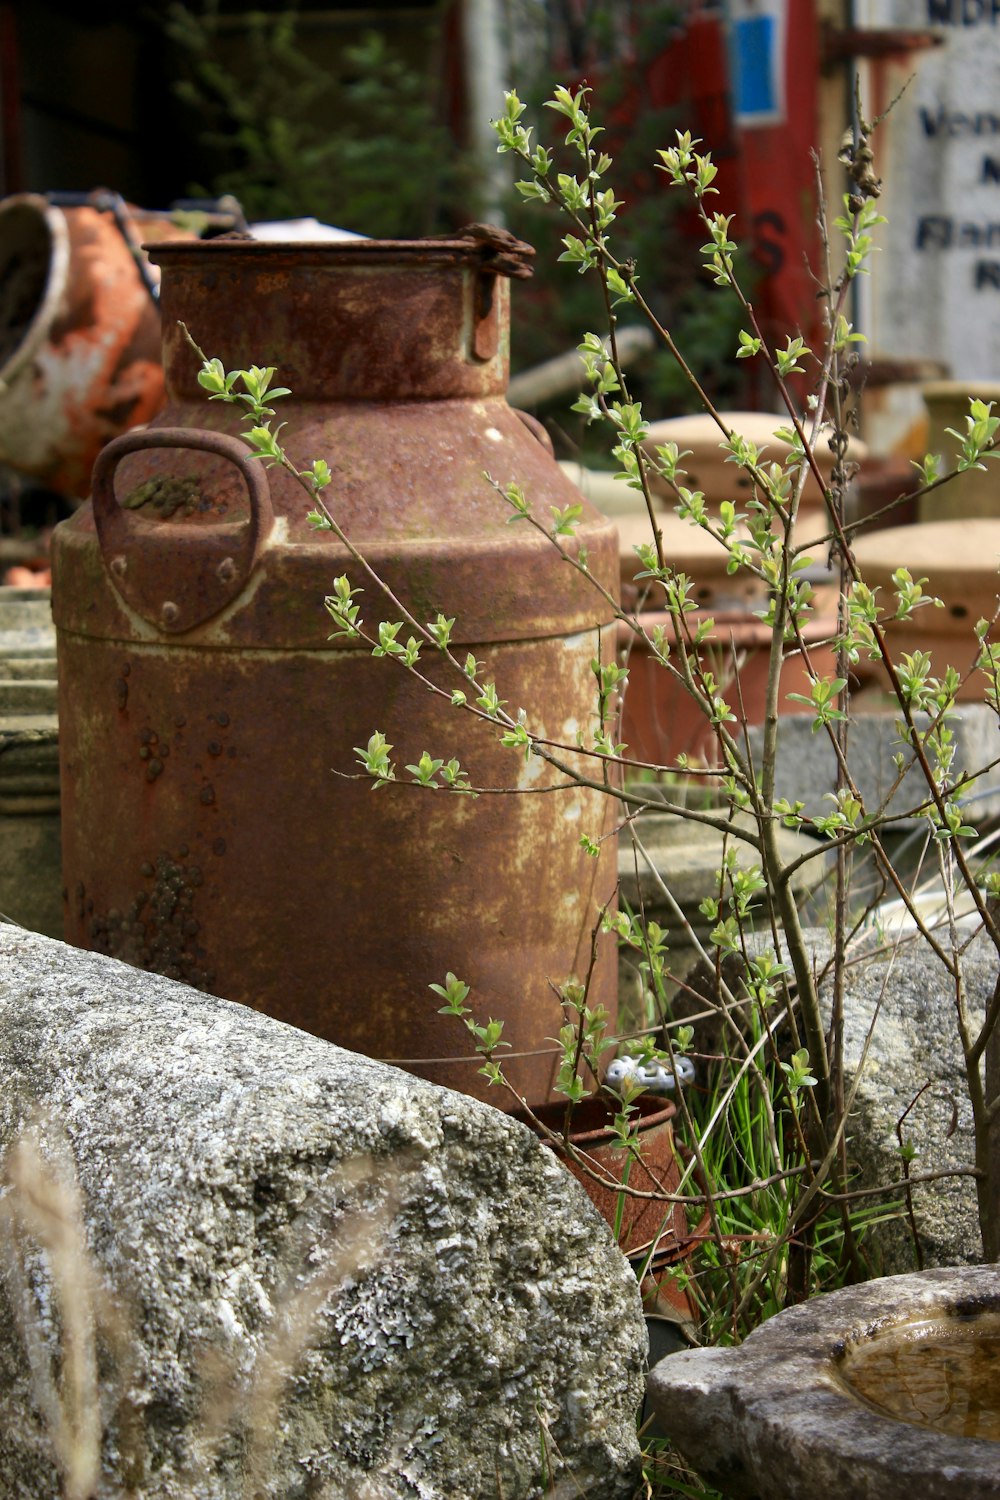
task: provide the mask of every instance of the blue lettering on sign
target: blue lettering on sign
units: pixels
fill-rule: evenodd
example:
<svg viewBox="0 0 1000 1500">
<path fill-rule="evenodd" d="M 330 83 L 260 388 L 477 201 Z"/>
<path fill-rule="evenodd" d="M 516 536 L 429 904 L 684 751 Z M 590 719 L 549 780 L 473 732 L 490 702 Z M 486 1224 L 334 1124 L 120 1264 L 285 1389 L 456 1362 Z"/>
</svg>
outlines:
<svg viewBox="0 0 1000 1500">
<path fill-rule="evenodd" d="M 1000 248 L 1000 221 L 957 221 L 950 216 L 928 215 L 917 219 L 915 238 L 915 249 L 919 251 L 983 248 L 995 249 Z"/>
<path fill-rule="evenodd" d="M 924 135 L 932 139 L 939 137 L 960 139 L 975 137 L 1000 135 L 1000 116 L 994 111 L 979 111 L 974 114 L 959 112 L 950 112 L 942 106 L 938 106 L 936 115 L 927 108 L 922 106 L 918 112 Z"/>
</svg>

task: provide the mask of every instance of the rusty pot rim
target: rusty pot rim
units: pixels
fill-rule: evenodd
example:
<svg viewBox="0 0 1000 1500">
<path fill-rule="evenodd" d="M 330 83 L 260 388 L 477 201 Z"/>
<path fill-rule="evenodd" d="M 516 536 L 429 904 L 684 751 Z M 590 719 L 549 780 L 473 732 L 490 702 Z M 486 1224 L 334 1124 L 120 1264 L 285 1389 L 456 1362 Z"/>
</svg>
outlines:
<svg viewBox="0 0 1000 1500">
<path fill-rule="evenodd" d="M 445 238 L 405 239 L 380 239 L 360 237 L 341 241 L 281 241 L 227 238 L 223 236 L 208 240 L 178 241 L 154 241 L 141 246 L 153 263 L 159 265 L 167 262 L 202 261 L 207 258 L 238 260 L 260 258 L 297 268 L 309 265 L 333 267 L 412 266 L 476 266 L 485 270 L 516 276 L 530 275 L 530 260 L 534 248 L 512 238 L 510 248 L 487 239 L 470 236 Z"/>
<path fill-rule="evenodd" d="M 617 1138 L 611 1124 L 615 1109 L 613 1102 L 598 1095 L 589 1095 L 575 1107 L 574 1116 L 593 1115 L 599 1108 L 607 1118 L 608 1123 L 587 1129 L 571 1128 L 570 1139 L 578 1147 L 586 1149 Z M 642 1095 L 636 1101 L 639 1113 L 631 1118 L 631 1128 L 643 1132 L 668 1123 L 677 1115 L 677 1105 L 673 1100 L 651 1095 Z M 564 1102 L 556 1100 L 534 1108 L 532 1113 L 550 1129 L 559 1129 L 548 1124 L 548 1117 L 562 1119 L 565 1108 Z M 531 1123 L 523 1114 L 516 1112 L 515 1117 L 530 1125 Z M 546 1140 L 545 1144 L 557 1146 L 557 1142 Z"/>
<path fill-rule="evenodd" d="M 49 245 L 48 262 L 44 290 L 17 347 L 0 368 L 0 380 L 7 386 L 17 379 L 45 341 L 59 310 L 65 290 L 70 268 L 70 243 L 68 226 L 64 213 L 40 194 L 24 193 L 11 196 L 0 202 L 0 220 L 10 215 L 27 212 L 37 215 L 47 231 Z"/>
<path fill-rule="evenodd" d="M 771 627 L 763 622 L 752 606 L 755 601 L 751 601 L 746 609 L 718 610 L 706 606 L 692 611 L 685 617 L 696 624 L 709 616 L 714 622 L 714 629 L 706 640 L 708 646 L 728 645 L 725 635 L 731 634 L 739 648 L 770 645 L 773 633 Z M 808 645 L 824 640 L 836 634 L 836 616 L 830 612 L 811 616 L 801 627 L 803 637 Z M 638 613 L 637 619 L 647 632 L 662 626 L 671 638 L 676 638 L 676 621 L 669 610 L 649 610 Z M 642 641 L 637 638 L 628 621 L 618 621 L 618 634 L 621 641 L 642 646 Z"/>
</svg>

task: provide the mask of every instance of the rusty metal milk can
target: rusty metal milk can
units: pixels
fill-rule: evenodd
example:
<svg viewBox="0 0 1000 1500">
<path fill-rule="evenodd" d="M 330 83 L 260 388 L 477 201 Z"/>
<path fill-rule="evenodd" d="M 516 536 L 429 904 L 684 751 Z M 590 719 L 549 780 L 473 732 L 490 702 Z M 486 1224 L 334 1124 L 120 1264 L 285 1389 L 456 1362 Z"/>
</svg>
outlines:
<svg viewBox="0 0 1000 1500">
<path fill-rule="evenodd" d="M 450 704 L 461 677 L 427 649 L 422 663 L 447 693 L 437 696 L 363 643 L 334 640 L 322 600 L 342 572 L 358 586 L 366 627 L 399 614 L 337 540 L 307 525 L 308 497 L 282 472 L 248 459 L 233 408 L 206 400 L 196 381 L 199 364 L 177 322 L 228 369 L 273 364 L 293 395 L 281 402 L 282 439 L 299 467 L 323 457 L 333 473 L 328 502 L 345 531 L 419 621 L 455 616 L 455 651 L 475 654 L 513 712 L 524 705 L 536 733 L 571 744 L 593 724 L 592 658 L 612 659 L 611 609 L 532 527 L 507 524 L 510 513 L 482 475 L 521 483 L 539 516 L 582 499 L 506 400 L 509 280 L 522 266 L 504 236 L 450 240 L 277 246 L 240 239 L 159 246 L 168 406 L 150 429 L 115 440 L 97 461 L 93 501 L 58 528 L 52 548 L 59 651 L 66 938 L 189 983 L 503 1106 L 503 1091 L 487 1087 L 465 1032 L 427 988 L 451 969 L 472 985 L 476 1014 L 505 1018 L 514 1085 L 536 1103 L 550 1093 L 560 1012 L 551 986 L 589 971 L 594 924 L 614 892 L 614 856 L 595 861 L 579 844 L 614 827 L 611 800 L 590 790 L 542 791 L 563 779 L 539 759 L 499 746 L 498 730 Z M 477 787 L 515 790 L 473 798 L 398 783 L 373 793 L 355 754 L 377 728 L 391 741 L 400 783 L 422 752 L 460 759 Z M 587 506 L 578 535 L 594 575 L 613 592 L 619 567 L 614 527 Z M 616 960 L 610 940 L 599 944 L 590 998 L 615 1014 Z M 599 782 L 600 762 L 578 761 Z"/>
</svg>

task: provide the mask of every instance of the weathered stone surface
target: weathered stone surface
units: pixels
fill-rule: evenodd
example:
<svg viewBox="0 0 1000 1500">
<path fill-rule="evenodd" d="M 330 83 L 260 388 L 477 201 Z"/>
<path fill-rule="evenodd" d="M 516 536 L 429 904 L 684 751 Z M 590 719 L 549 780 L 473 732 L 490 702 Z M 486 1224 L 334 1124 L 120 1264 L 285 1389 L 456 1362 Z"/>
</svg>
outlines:
<svg viewBox="0 0 1000 1500">
<path fill-rule="evenodd" d="M 26 796 L 21 796 L 21 787 L 39 772 L 58 787 L 58 765 L 45 765 L 49 751 L 55 760 L 55 745 L 36 747 L 21 744 L 16 753 L 0 745 L 0 916 L 52 937 L 62 932 L 63 910 L 60 858 L 60 828 L 57 798 L 33 797 L 30 787 Z M 14 782 L 12 801 L 37 803 L 27 811 L 11 814 L 5 794 Z M 45 807 L 45 801 L 55 801 L 55 807 Z"/>
<path fill-rule="evenodd" d="M 0 914 L 27 927 L 54 936 L 62 932 L 63 909 L 60 867 L 60 844 L 55 641 L 49 590 L 0 587 Z"/>
<path fill-rule="evenodd" d="M 849 1156 L 859 1169 L 859 1185 L 899 1183 L 902 1173 L 896 1124 L 909 1109 L 901 1125 L 904 1140 L 917 1152 L 910 1168 L 914 1175 L 970 1169 L 974 1164 L 973 1126 L 955 1017 L 954 982 L 926 942 L 912 938 L 889 950 L 850 963 L 846 974 L 844 1044 L 847 1086 L 863 1066 L 849 1126 Z M 974 1181 L 970 1176 L 944 1176 L 933 1182 L 912 1187 L 914 1214 L 926 1266 L 980 1262 L 982 1254 Z M 996 953 L 982 935 L 971 943 L 962 960 L 973 1024 L 980 1024 L 997 979 Z M 882 1271 L 889 1275 L 915 1269 L 913 1238 L 903 1217 L 878 1226 L 870 1238 Z M 817 957 L 829 949 L 826 934 L 813 934 Z M 862 1067 L 865 1044 L 874 1019 L 871 1041 Z"/>
<path fill-rule="evenodd" d="M 912 752 L 900 744 L 896 713 L 887 706 L 883 712 L 862 712 L 856 706 L 851 716 L 850 770 L 870 813 L 875 813 L 887 799 L 887 813 L 904 827 L 908 811 L 926 799 L 926 787 Z M 776 771 L 777 794 L 791 801 L 801 801 L 809 818 L 830 813 L 832 804 L 827 796 L 836 788 L 837 766 L 835 753 L 826 734 L 814 732 L 810 715 L 787 715 L 781 720 Z M 984 704 L 960 703 L 950 724 L 956 742 L 955 775 L 981 773 L 964 793 L 972 823 L 1000 811 L 1000 771 L 992 764 L 996 754 L 996 716 Z M 758 763 L 762 748 L 762 728 L 749 729 L 750 748 Z M 894 786 L 898 773 L 892 757 L 903 751 L 906 771 L 898 787 Z M 914 713 L 917 729 L 925 731 L 931 720 L 926 713 Z"/>
<path fill-rule="evenodd" d="M 47 588 L 27 588 L 0 586 L 0 658 L 5 660 L 18 657 L 35 657 L 47 653 L 54 656 L 55 646 L 55 633 L 51 610 L 51 590 Z"/>
<path fill-rule="evenodd" d="M 231 1357 L 243 1382 L 292 1297 L 334 1273 L 315 1322 L 315 1338 L 287 1387 L 273 1435 L 273 1466 L 260 1494 L 290 1500 L 461 1500 L 465 1497 L 630 1497 L 638 1474 L 634 1412 L 642 1394 L 645 1335 L 634 1277 L 583 1192 L 527 1130 L 497 1111 L 327 1044 L 249 1010 L 30 933 L 0 927 L 0 1145 L 7 1147 L 39 1101 L 47 1112 L 42 1137 L 64 1130 L 76 1162 L 89 1243 L 134 1332 L 136 1347 L 128 1394 L 141 1430 L 141 1476 L 132 1480 L 144 1500 L 220 1500 L 242 1494 L 239 1428 L 192 1488 L 183 1477 L 204 1412 L 199 1354 L 208 1347 Z M 49 1500 L 58 1490 L 20 1339 L 12 1326 L 11 1291 L 0 1286 L 0 1495 Z M 112 1420 L 99 1496 L 118 1496 L 127 1432 Z M 48 1271 L 36 1262 L 33 1285 L 43 1341 L 55 1340 Z M 372 1246 L 345 1281 L 335 1273 L 359 1232 L 369 1214 Z M 251 1431 L 262 1418 L 250 1399 L 237 1412 Z"/>
<path fill-rule="evenodd" d="M 844 1500 L 984 1500 L 997 1495 L 997 1451 L 995 1441 L 914 1425 L 874 1409 L 850 1391 L 852 1353 L 891 1325 L 898 1327 L 979 1316 L 995 1319 L 1000 1306 L 1000 1280 L 994 1267 L 958 1267 L 875 1281 L 838 1291 L 781 1312 L 752 1333 L 740 1348 L 710 1348 L 674 1354 L 659 1362 L 649 1375 L 649 1396 L 660 1425 L 699 1472 L 726 1494 L 752 1500 L 806 1500 L 807 1496 Z M 951 1392 L 929 1390 L 924 1382 L 912 1398 L 920 1411 L 938 1415 L 951 1405 Z M 902 1377 L 893 1384 L 897 1400 L 909 1394 Z M 997 1392 L 984 1389 L 981 1404 L 989 1411 Z M 967 1409 L 970 1430 L 980 1411 L 972 1401 Z"/>
</svg>

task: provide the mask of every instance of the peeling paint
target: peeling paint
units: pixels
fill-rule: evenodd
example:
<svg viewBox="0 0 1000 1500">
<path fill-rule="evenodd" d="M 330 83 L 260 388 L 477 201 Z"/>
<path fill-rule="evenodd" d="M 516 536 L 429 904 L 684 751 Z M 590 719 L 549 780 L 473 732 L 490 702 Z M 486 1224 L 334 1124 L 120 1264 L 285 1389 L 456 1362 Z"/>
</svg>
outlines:
<svg viewBox="0 0 1000 1500">
<path fill-rule="evenodd" d="M 0 279 L 8 278 L 21 253 L 37 256 L 45 269 L 44 288 L 20 349 L 13 351 L 0 370 L 0 459 L 62 494 L 78 499 L 88 494 L 91 468 L 104 443 L 130 426 L 147 422 L 164 404 L 164 380 L 159 358 L 160 330 L 158 313 L 142 281 L 131 250 L 109 215 L 89 206 L 59 211 L 39 196 L 27 194 L 7 199 L 0 205 Z"/>
</svg>

